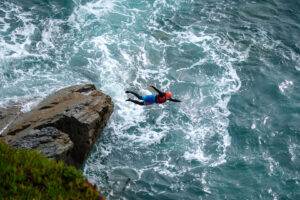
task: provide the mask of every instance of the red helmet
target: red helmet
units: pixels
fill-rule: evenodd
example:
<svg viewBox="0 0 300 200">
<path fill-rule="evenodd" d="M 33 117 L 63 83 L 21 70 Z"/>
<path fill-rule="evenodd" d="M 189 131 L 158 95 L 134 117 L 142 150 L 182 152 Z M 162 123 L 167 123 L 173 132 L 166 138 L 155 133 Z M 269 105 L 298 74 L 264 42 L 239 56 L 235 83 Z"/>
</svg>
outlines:
<svg viewBox="0 0 300 200">
<path fill-rule="evenodd" d="M 169 91 L 166 92 L 166 97 L 171 98 L 172 97 L 172 93 Z"/>
</svg>

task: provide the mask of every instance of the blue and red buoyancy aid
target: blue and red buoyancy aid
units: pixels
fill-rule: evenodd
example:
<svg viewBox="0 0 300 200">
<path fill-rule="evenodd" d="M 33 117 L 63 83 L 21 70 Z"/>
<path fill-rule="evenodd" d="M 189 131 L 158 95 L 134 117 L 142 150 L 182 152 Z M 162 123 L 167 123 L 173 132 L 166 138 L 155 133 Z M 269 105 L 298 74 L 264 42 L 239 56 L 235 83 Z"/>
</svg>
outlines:
<svg viewBox="0 0 300 200">
<path fill-rule="evenodd" d="M 160 103 L 158 104 L 165 103 L 167 101 L 167 97 L 166 97 L 165 93 L 162 95 L 156 95 L 156 103 Z"/>
</svg>

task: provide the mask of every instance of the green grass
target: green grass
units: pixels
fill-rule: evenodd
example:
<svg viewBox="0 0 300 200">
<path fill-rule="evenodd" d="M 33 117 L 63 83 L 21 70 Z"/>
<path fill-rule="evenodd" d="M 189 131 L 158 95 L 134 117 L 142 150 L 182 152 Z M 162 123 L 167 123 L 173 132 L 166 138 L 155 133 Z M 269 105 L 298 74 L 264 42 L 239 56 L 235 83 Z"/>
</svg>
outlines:
<svg viewBox="0 0 300 200">
<path fill-rule="evenodd" d="M 99 192 L 83 177 L 82 173 L 75 168 L 70 166 L 66 166 L 62 161 L 57 163 L 55 160 L 51 160 L 45 157 L 37 151 L 35 152 L 23 149 L 19 150 L 10 147 L 6 144 L 0 141 L 0 199 L 103 199 L 99 196 Z"/>
</svg>

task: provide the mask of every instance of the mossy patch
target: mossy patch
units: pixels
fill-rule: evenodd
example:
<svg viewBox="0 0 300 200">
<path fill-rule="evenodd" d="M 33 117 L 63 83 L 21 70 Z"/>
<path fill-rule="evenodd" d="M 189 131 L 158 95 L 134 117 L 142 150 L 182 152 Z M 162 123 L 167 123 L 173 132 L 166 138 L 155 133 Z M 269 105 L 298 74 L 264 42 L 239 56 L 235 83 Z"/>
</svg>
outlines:
<svg viewBox="0 0 300 200">
<path fill-rule="evenodd" d="M 81 172 L 74 167 L 65 165 L 62 161 L 57 163 L 55 160 L 49 160 L 37 151 L 35 152 L 23 149 L 19 150 L 10 147 L 6 144 L 0 141 L 0 199 L 102 199 L 99 195 L 99 191 L 85 179 Z"/>
</svg>

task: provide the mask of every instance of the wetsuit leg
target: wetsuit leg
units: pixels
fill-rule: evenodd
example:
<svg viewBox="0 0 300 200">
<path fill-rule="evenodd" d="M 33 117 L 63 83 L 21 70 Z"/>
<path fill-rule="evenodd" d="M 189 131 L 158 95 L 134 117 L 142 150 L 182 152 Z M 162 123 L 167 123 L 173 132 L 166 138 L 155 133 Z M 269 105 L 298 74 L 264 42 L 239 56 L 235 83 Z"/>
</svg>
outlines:
<svg viewBox="0 0 300 200">
<path fill-rule="evenodd" d="M 126 93 L 130 93 L 134 95 L 139 99 L 142 99 L 142 97 L 136 93 L 132 91 L 126 91 Z"/>
<path fill-rule="evenodd" d="M 128 98 L 130 99 L 125 100 L 128 101 L 130 101 L 136 104 L 140 105 L 144 105 L 144 102 L 142 102 L 135 100 Z"/>
</svg>

